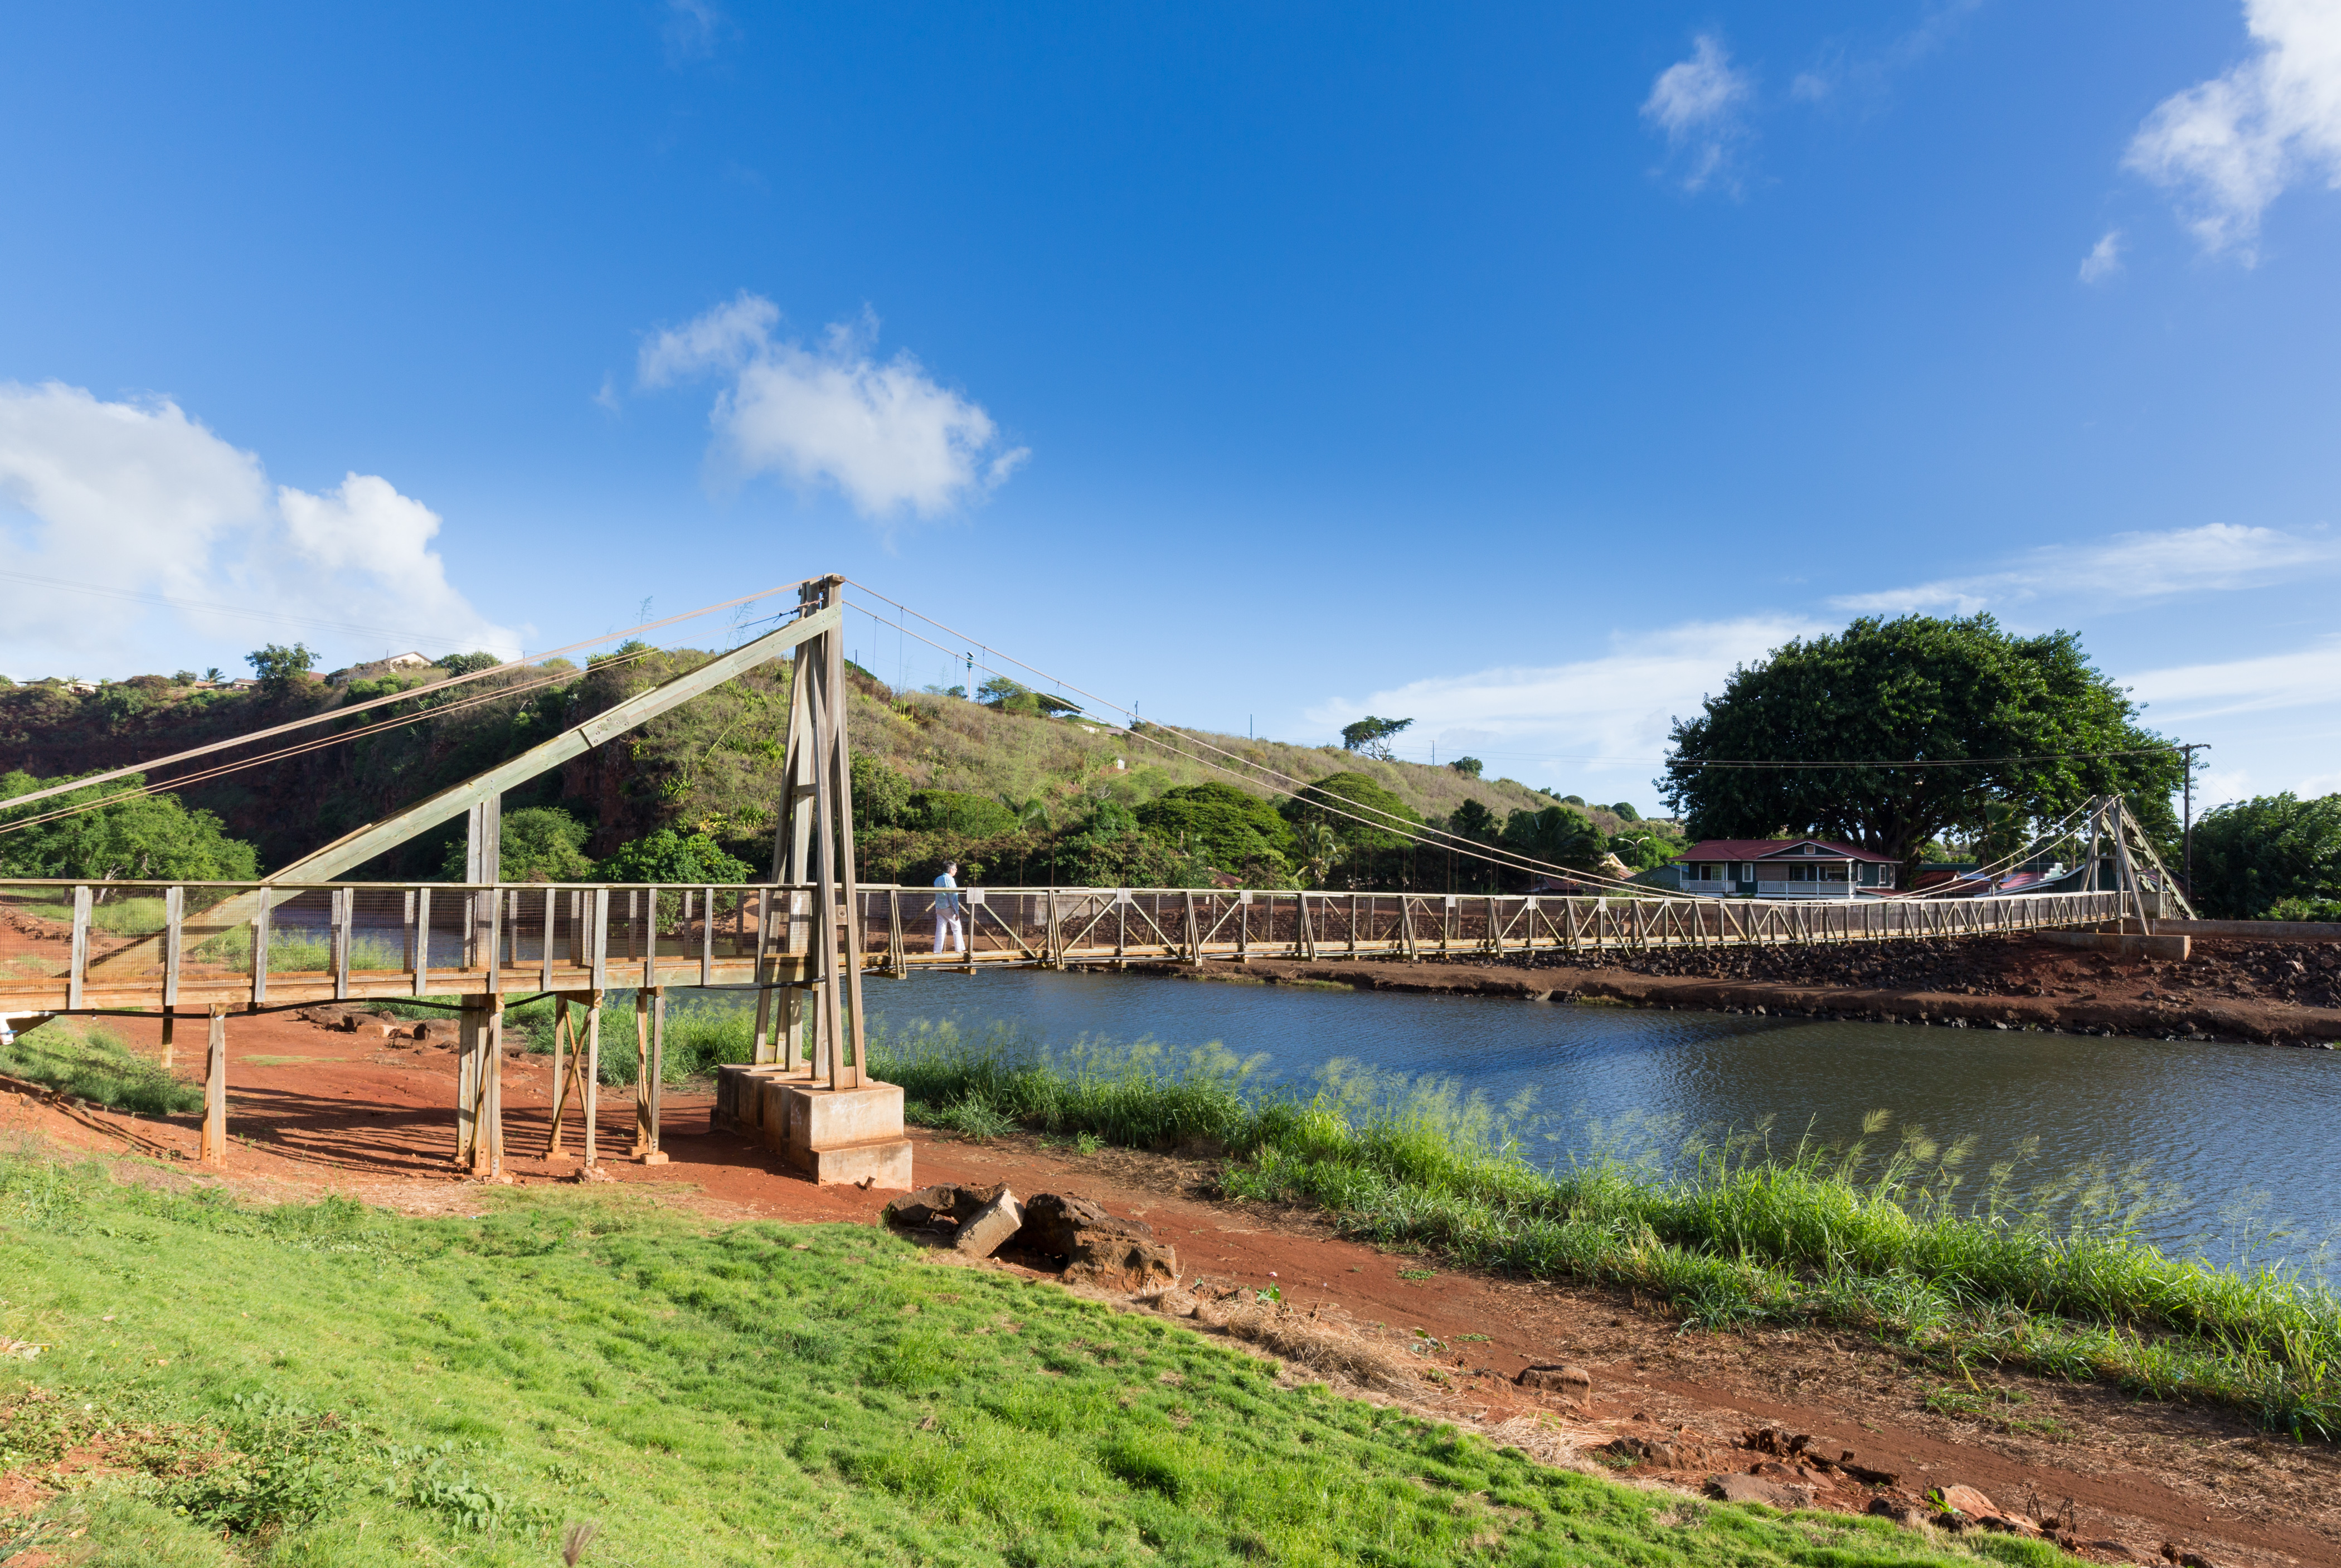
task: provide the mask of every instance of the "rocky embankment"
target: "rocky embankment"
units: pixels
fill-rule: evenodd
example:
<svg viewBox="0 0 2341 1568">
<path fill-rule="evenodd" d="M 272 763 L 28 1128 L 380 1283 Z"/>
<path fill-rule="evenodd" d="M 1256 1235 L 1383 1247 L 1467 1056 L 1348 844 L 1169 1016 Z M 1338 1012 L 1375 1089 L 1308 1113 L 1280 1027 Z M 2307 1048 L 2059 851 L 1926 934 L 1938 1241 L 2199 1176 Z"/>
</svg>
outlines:
<svg viewBox="0 0 2341 1568">
<path fill-rule="evenodd" d="M 1588 954 L 1543 952 L 1449 963 L 1255 961 L 1250 964 L 1148 965 L 1149 972 L 1209 978 L 1348 984 L 1362 988 L 1517 996 L 1528 999 L 1977 1027 L 2327 1046 L 2341 1041 L 2341 944 L 2197 938 L 2187 960 L 2164 961 L 2079 952 L 2025 936 L 1891 943 Z"/>
</svg>

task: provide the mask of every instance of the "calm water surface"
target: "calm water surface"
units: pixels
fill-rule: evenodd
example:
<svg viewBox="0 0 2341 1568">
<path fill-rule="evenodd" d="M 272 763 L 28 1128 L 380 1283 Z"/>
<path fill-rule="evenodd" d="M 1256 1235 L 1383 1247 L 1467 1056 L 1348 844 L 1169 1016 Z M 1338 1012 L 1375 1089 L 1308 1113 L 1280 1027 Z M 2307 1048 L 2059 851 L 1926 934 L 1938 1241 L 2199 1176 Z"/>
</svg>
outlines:
<svg viewBox="0 0 2341 1568">
<path fill-rule="evenodd" d="M 2339 1278 L 2311 1249 L 2341 1234 L 2341 1190 L 2332 1168 L 2341 1140 L 2341 1053 L 1587 1007 L 1513 1001 L 1019 971 L 870 982 L 872 1015 L 893 1027 L 944 1018 L 978 1031 L 1004 1021 L 1055 1050 L 1085 1039 L 1152 1040 L 1175 1049 L 1219 1042 L 1240 1058 L 1260 1057 L 1257 1081 L 1309 1087 L 1338 1059 L 1410 1078 L 1440 1077 L 1501 1107 L 1530 1094 L 1533 1110 L 1518 1120 L 1535 1155 L 1558 1163 L 1609 1140 L 1671 1152 L 1684 1133 L 1702 1128 L 1751 1129 L 1767 1117 L 1791 1140 L 1808 1124 L 1829 1141 L 1858 1137 L 1864 1114 L 1882 1108 L 1944 1140 L 1977 1137 L 1973 1173 L 2037 1139 L 2020 1180 L 2035 1187 L 2095 1161 L 2117 1173 L 2137 1167 L 2174 1193 L 2172 1205 L 2143 1225 L 2152 1240 L 2232 1259 L 2236 1233 L 2276 1225 L 2290 1233 L 2263 1253 Z"/>
</svg>

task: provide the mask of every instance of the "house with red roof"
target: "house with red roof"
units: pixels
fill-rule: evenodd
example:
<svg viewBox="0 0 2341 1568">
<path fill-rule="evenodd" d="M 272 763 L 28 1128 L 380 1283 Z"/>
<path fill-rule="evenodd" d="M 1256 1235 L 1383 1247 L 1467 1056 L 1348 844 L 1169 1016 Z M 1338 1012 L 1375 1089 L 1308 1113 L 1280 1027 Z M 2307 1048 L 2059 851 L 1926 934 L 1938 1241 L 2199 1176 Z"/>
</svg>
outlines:
<svg viewBox="0 0 2341 1568">
<path fill-rule="evenodd" d="M 1836 842 L 1812 838 L 1706 840 L 1689 847 L 1669 868 L 1676 873 L 1675 886 L 1681 892 L 1710 895 L 1776 898 L 1848 898 L 1892 891 L 1897 863 L 1891 858 Z"/>
</svg>

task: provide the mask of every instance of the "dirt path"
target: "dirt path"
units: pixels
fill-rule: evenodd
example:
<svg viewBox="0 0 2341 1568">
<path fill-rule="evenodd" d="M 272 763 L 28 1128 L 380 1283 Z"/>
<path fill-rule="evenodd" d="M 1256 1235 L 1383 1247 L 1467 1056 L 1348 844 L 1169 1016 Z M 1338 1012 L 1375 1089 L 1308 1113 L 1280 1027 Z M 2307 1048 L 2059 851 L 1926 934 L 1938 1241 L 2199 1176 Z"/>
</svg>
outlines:
<svg viewBox="0 0 2341 1568">
<path fill-rule="evenodd" d="M 1320 1218 L 1295 1210 L 1211 1200 L 1211 1164 L 1117 1150 L 1086 1155 L 1024 1135 L 978 1144 L 913 1133 L 920 1181 L 1007 1182 L 1019 1192 L 1075 1191 L 1149 1222 L 1177 1248 L 1191 1285 L 1251 1293 L 1274 1285 L 1292 1311 L 1341 1323 L 1399 1356 L 1435 1339 L 1437 1353 L 1412 1358 L 1422 1385 L 1405 1398 L 1464 1425 L 1565 1457 L 1623 1434 L 1728 1445 L 1751 1426 L 1778 1425 L 1901 1476 L 1905 1489 L 1972 1484 L 2005 1506 L 2077 1514 L 2078 1535 L 2157 1553 L 2166 1541 L 2218 1564 L 2341 1563 L 2341 1452 L 2276 1440 L 2221 1410 L 2136 1403 L 2100 1386 L 1986 1376 L 1955 1389 L 1892 1350 L 1848 1334 L 1683 1333 L 1668 1314 L 1610 1292 L 1455 1273 L 1339 1237 Z M 229 1182 L 256 1196 L 283 1200 L 334 1192 L 409 1213 L 469 1210 L 482 1194 L 452 1171 L 454 1054 L 438 1047 L 397 1049 L 279 1015 L 231 1020 Z M 709 1096 L 677 1093 L 667 1099 L 664 1167 L 630 1164 L 631 1098 L 604 1091 L 603 1167 L 620 1182 L 659 1187 L 717 1217 L 873 1223 L 889 1193 L 810 1186 L 740 1136 L 709 1130 Z M 550 1098 L 549 1058 L 518 1055 L 506 1064 L 507 1142 L 516 1182 L 553 1182 L 574 1167 L 543 1162 Z M 120 1147 L 48 1108 L 0 1095 L 0 1127 L 95 1153 Z M 1582 1415 L 1509 1381 L 1525 1366 L 1562 1361 L 1588 1366 L 1596 1382 Z M 140 1128 L 194 1153 L 193 1117 L 139 1122 Z M 160 1044 L 153 1022 L 120 1018 L 106 1024 L 150 1055 Z M 1695 1488 L 1698 1473 L 1661 1478 Z"/>
</svg>

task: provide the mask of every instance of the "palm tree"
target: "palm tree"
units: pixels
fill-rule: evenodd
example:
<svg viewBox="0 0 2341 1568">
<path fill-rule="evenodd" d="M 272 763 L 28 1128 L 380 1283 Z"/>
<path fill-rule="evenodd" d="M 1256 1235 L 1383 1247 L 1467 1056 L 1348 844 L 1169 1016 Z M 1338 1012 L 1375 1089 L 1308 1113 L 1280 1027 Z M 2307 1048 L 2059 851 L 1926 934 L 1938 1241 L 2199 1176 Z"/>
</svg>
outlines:
<svg viewBox="0 0 2341 1568">
<path fill-rule="evenodd" d="M 1321 885 L 1343 857 L 1344 850 L 1330 824 L 1320 820 L 1300 824 L 1296 830 L 1296 860 L 1310 883 Z"/>
</svg>

